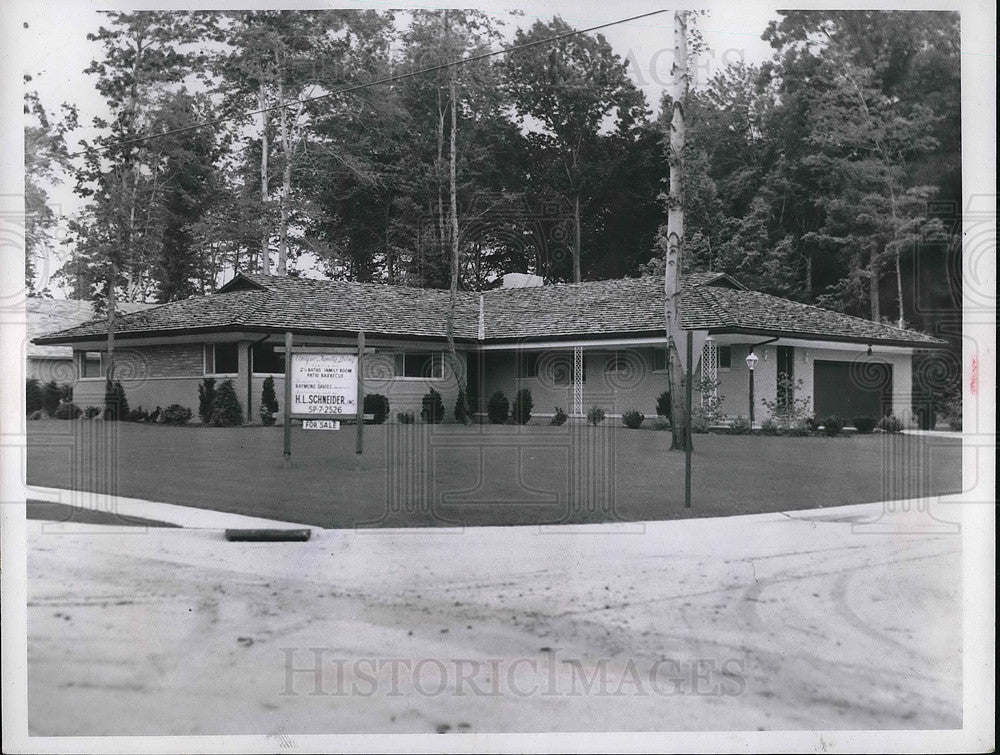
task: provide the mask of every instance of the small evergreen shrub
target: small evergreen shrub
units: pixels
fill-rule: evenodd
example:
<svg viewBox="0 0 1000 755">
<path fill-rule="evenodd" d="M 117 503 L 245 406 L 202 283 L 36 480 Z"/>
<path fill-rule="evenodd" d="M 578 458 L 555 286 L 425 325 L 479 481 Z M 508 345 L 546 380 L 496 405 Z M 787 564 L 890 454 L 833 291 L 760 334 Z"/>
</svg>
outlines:
<svg viewBox="0 0 1000 755">
<path fill-rule="evenodd" d="M 397 415 L 397 421 L 401 424 L 408 424 L 406 425 L 414 424 L 415 420 L 414 414 L 411 412 L 399 412 Z"/>
<path fill-rule="evenodd" d="M 440 422 L 444 419 L 445 410 L 442 397 L 435 389 L 431 388 L 422 398 L 421 417 L 425 422 L 435 424 Z"/>
<path fill-rule="evenodd" d="M 859 434 L 869 434 L 873 432 L 878 422 L 876 417 L 868 415 L 861 415 L 853 417 L 852 423 Z"/>
<path fill-rule="evenodd" d="M 216 390 L 215 386 L 216 382 L 215 378 L 208 377 L 203 379 L 198 388 L 199 401 L 198 408 L 198 413 L 202 422 L 207 424 L 210 423 L 212 414 L 212 405 L 215 398 Z"/>
<path fill-rule="evenodd" d="M 262 402 L 259 407 L 259 412 L 258 412 L 261 423 L 265 426 L 274 426 L 276 423 L 276 419 L 274 413 L 266 403 Z"/>
<path fill-rule="evenodd" d="M 54 415 L 59 406 L 62 396 L 60 387 L 54 380 L 50 380 L 42 386 L 42 409 L 50 418 Z"/>
<path fill-rule="evenodd" d="M 903 428 L 902 422 L 898 418 L 891 414 L 890 414 L 883 417 L 878 424 L 878 428 L 884 432 L 892 434 L 901 432 Z"/>
<path fill-rule="evenodd" d="M 830 415 L 822 418 L 820 421 L 822 426 L 822 433 L 827 437 L 834 437 L 840 434 L 844 427 L 844 420 L 841 418 L 834 415 Z"/>
<path fill-rule="evenodd" d="M 86 407 L 84 411 L 84 417 L 88 419 L 92 419 L 96 417 L 101 413 L 101 407 L 91 405 Z"/>
<path fill-rule="evenodd" d="M 58 406 L 54 414 L 56 419 L 65 420 L 77 419 L 81 417 L 83 410 L 71 402 L 64 402 Z"/>
<path fill-rule="evenodd" d="M 465 386 L 460 386 L 457 397 L 453 413 L 456 421 L 462 424 L 468 424 L 472 419 L 472 413 L 468 396 Z"/>
<path fill-rule="evenodd" d="M 738 435 L 746 435 L 750 434 L 752 429 L 750 421 L 748 419 L 738 415 L 733 421 L 730 427 L 731 434 Z"/>
<path fill-rule="evenodd" d="M 149 420 L 149 413 L 140 406 L 128 412 L 123 418 L 124 421 L 131 422 L 143 422 Z"/>
<path fill-rule="evenodd" d="M 530 389 L 523 388 L 518 391 L 515 397 L 511 413 L 516 424 L 524 425 L 530 420 L 533 407 L 533 401 Z"/>
<path fill-rule="evenodd" d="M 278 412 L 278 402 L 275 390 L 275 384 L 273 376 L 267 376 L 264 381 L 262 387 L 261 403 L 272 415 L 272 420 L 274 414 Z M 271 423 L 264 424 L 273 424 L 273 420 Z"/>
<path fill-rule="evenodd" d="M 105 408 L 104 417 L 106 421 L 116 421 L 127 417 L 130 411 L 124 388 L 119 380 L 106 384 L 105 397 Z"/>
<path fill-rule="evenodd" d="M 587 419 L 588 423 L 595 427 L 601 423 L 605 418 L 606 415 L 604 409 L 595 405 L 587 412 Z"/>
<path fill-rule="evenodd" d="M 656 431 L 667 431 L 671 430 L 671 422 L 665 417 L 658 415 L 652 422 L 652 429 Z"/>
<path fill-rule="evenodd" d="M 768 417 L 761 425 L 759 429 L 759 434 L 763 436 L 777 436 L 779 433 L 779 429 L 777 424 L 774 419 Z"/>
<path fill-rule="evenodd" d="M 507 398 L 502 391 L 497 391 L 490 397 L 487 408 L 488 417 L 490 422 L 494 424 L 502 424 L 506 422 L 509 412 L 509 403 Z"/>
<path fill-rule="evenodd" d="M 919 430 L 933 430 L 936 424 L 937 418 L 936 413 L 936 409 L 932 402 L 923 402 L 913 407 L 916 417 Z"/>
<path fill-rule="evenodd" d="M 657 412 L 657 416 L 665 417 L 669 420 L 672 415 L 672 410 L 669 391 L 664 391 L 658 396 L 656 408 Z"/>
<path fill-rule="evenodd" d="M 555 426 L 560 426 L 564 424 L 567 420 L 568 416 L 564 410 L 560 407 L 556 407 L 555 413 L 550 421 L 550 425 Z"/>
<path fill-rule="evenodd" d="M 809 429 L 803 424 L 799 424 L 782 430 L 782 434 L 791 437 L 808 437 L 811 433 Z"/>
<path fill-rule="evenodd" d="M 227 379 L 220 384 L 216 390 L 212 405 L 210 424 L 217 427 L 237 426 L 243 424 L 243 410 L 238 398 L 233 380 Z"/>
<path fill-rule="evenodd" d="M 182 406 L 178 404 L 172 404 L 162 411 L 160 419 L 163 423 L 171 425 L 182 425 L 187 423 L 193 415 L 191 409 Z"/>
<path fill-rule="evenodd" d="M 383 424 L 389 415 L 390 411 L 390 404 L 388 398 L 381 394 L 373 393 L 364 395 L 363 408 L 363 414 L 373 414 L 372 422 L 375 424 Z"/>
<path fill-rule="evenodd" d="M 634 409 L 623 414 L 621 418 L 624 425 L 630 429 L 639 429 L 645 419 L 645 415 Z"/>
<path fill-rule="evenodd" d="M 30 420 L 40 420 L 43 415 L 43 410 L 37 410 L 28 416 Z"/>
<path fill-rule="evenodd" d="M 43 408 L 43 395 L 41 383 L 37 378 L 31 378 L 26 381 L 25 396 L 25 409 L 27 414 L 31 414 Z"/>
</svg>

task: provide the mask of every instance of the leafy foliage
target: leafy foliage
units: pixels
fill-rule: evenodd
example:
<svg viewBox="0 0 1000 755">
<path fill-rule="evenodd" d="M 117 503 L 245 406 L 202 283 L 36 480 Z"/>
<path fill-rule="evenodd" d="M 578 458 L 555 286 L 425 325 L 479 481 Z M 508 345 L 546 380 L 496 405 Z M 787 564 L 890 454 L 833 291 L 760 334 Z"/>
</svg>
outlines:
<svg viewBox="0 0 1000 755">
<path fill-rule="evenodd" d="M 401 424 L 405 424 L 410 425 L 414 424 L 415 420 L 414 414 L 411 412 L 398 412 L 397 415 L 397 421 Z"/>
<path fill-rule="evenodd" d="M 105 399 L 105 408 L 103 416 L 106 421 L 115 421 L 126 418 L 130 412 L 128 403 L 124 387 L 120 381 L 106 382 Z"/>
<path fill-rule="evenodd" d="M 383 424 L 389 415 L 390 411 L 390 405 L 389 400 L 385 395 L 373 393 L 365 395 L 363 405 L 363 412 L 366 414 L 373 414 L 373 424 Z"/>
<path fill-rule="evenodd" d="M 443 400 L 440 393 L 432 388 L 422 398 L 420 415 L 424 422 L 434 424 L 439 423 L 444 419 L 445 411 Z"/>
<path fill-rule="evenodd" d="M 630 429 L 639 429 L 645 419 L 645 415 L 640 412 L 635 410 L 631 410 L 622 414 L 621 420 L 625 426 Z"/>
<path fill-rule="evenodd" d="M 487 407 L 487 413 L 489 420 L 492 424 L 501 424 L 505 423 L 508 417 L 510 408 L 508 399 L 502 391 L 497 391 L 490 397 Z"/>
<path fill-rule="evenodd" d="M 83 410 L 75 404 L 70 401 L 61 403 L 57 408 L 54 414 L 56 419 L 64 420 L 77 419 L 81 417 L 83 413 Z"/>
<path fill-rule="evenodd" d="M 193 415 L 191 409 L 178 404 L 171 404 L 163 410 L 159 420 L 165 424 L 176 425 L 182 425 L 187 423 Z"/>
<path fill-rule="evenodd" d="M 878 418 L 870 415 L 853 416 L 852 423 L 859 434 L 871 434 L 878 423 Z"/>
<path fill-rule="evenodd" d="M 884 432 L 892 434 L 902 432 L 903 428 L 903 423 L 897 416 L 890 414 L 881 418 L 878 424 L 878 428 Z"/>
<path fill-rule="evenodd" d="M 25 403 L 26 413 L 30 414 L 43 408 L 43 393 L 40 381 L 36 378 L 30 378 L 26 380 L 25 395 Z"/>
<path fill-rule="evenodd" d="M 454 409 L 454 416 L 457 421 L 462 424 L 466 424 L 471 420 L 468 395 L 463 385 L 459 390 Z"/>
<path fill-rule="evenodd" d="M 212 407 L 216 393 L 216 378 L 205 377 L 200 383 L 198 389 L 199 400 L 198 409 L 198 413 L 202 422 L 207 424 L 211 422 Z"/>
<path fill-rule="evenodd" d="M 819 420 L 822 432 L 826 437 L 834 437 L 841 434 L 845 424 L 843 418 L 833 415 L 823 417 Z"/>
<path fill-rule="evenodd" d="M 530 390 L 526 388 L 522 388 L 516 392 L 511 413 L 515 423 L 520 425 L 527 424 L 531 418 L 531 412 L 533 408 L 533 398 Z"/>
<path fill-rule="evenodd" d="M 568 420 L 568 416 L 564 410 L 560 407 L 556 407 L 555 412 L 549 424 L 553 426 L 561 426 Z"/>
<path fill-rule="evenodd" d="M 665 418 L 669 420 L 671 417 L 671 400 L 669 391 L 664 391 L 658 396 L 656 405 L 657 415 Z"/>
<path fill-rule="evenodd" d="M 211 406 L 210 424 L 217 427 L 239 426 L 243 424 L 243 408 L 238 398 L 233 380 L 227 379 L 220 383 L 217 388 Z"/>
<path fill-rule="evenodd" d="M 587 420 L 589 424 L 596 427 L 598 425 L 604 420 L 606 415 L 604 409 L 595 405 L 588 410 L 587 416 Z"/>
</svg>

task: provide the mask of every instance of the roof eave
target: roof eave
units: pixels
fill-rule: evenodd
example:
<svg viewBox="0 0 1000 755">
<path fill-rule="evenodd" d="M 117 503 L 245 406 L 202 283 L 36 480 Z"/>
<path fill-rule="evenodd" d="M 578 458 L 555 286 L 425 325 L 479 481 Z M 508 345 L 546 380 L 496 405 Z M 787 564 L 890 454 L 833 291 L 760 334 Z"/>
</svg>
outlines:
<svg viewBox="0 0 1000 755">
<path fill-rule="evenodd" d="M 821 340 L 835 342 L 865 344 L 877 344 L 887 346 L 895 346 L 925 349 L 943 349 L 948 348 L 948 342 L 940 339 L 934 339 L 930 341 L 903 339 L 893 339 L 878 337 L 866 337 L 842 335 L 834 335 L 812 332 L 736 327 L 707 328 L 710 335 L 734 334 Z M 688 329 L 702 329 L 700 328 L 684 328 Z"/>
</svg>

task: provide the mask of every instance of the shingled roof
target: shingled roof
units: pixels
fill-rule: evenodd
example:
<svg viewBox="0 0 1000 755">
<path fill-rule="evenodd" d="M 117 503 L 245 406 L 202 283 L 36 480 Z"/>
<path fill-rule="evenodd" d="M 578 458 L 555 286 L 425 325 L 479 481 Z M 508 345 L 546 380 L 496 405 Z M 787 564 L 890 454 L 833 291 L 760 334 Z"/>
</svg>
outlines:
<svg viewBox="0 0 1000 755">
<path fill-rule="evenodd" d="M 361 329 L 372 335 L 445 339 L 450 294 L 442 290 L 247 274 L 240 274 L 215 293 L 166 304 L 118 318 L 116 331 L 119 338 L 204 332 L 237 331 L 351 334 Z M 455 339 L 460 342 L 480 341 L 480 297 L 482 301 L 482 341 L 505 342 L 575 338 L 620 337 L 662 334 L 664 326 L 664 291 L 661 277 L 636 278 L 459 293 L 455 315 Z M 684 277 L 681 303 L 682 327 L 721 333 L 742 333 L 930 348 L 945 343 L 920 332 L 905 330 L 749 290 L 724 273 L 695 273 Z M 96 321 L 36 339 L 36 343 L 68 343 L 93 339 L 105 333 L 105 322 Z"/>
</svg>

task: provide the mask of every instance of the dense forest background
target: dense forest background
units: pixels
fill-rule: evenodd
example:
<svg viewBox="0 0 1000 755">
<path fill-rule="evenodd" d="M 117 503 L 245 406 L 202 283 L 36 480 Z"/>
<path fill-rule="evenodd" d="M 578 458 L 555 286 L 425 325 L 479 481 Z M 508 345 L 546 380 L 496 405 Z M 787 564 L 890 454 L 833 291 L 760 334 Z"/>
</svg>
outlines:
<svg viewBox="0 0 1000 755">
<path fill-rule="evenodd" d="M 457 249 L 459 289 L 486 289 L 504 272 L 530 272 L 554 281 L 574 280 L 574 260 L 584 281 L 662 272 L 664 196 L 669 169 L 665 130 L 671 102 L 649 103 L 630 77 L 627 65 L 600 34 L 577 35 L 558 17 L 517 28 L 512 44 L 536 46 L 451 67 L 443 64 L 501 49 L 503 20 L 473 11 L 411 11 L 403 24 L 390 11 L 108 12 L 96 39 L 104 53 L 87 70 L 111 114 L 94 122 L 101 135 L 87 142 L 76 137 L 77 109 L 41 102 L 26 76 L 27 283 L 37 296 L 34 261 L 52 248 L 56 221 L 47 195 L 54 182 L 70 181 L 86 205 L 68 221 L 68 260 L 56 275 L 75 297 L 103 301 L 113 280 L 117 300 L 164 302 L 211 291 L 235 269 L 448 288 L 452 255 Z M 692 90 L 687 109 L 685 270 L 725 271 L 752 288 L 958 340 L 961 303 L 960 229 L 961 167 L 959 15 L 953 12 L 793 11 L 760 30 L 775 52 L 763 66 L 732 63 Z"/>
</svg>

